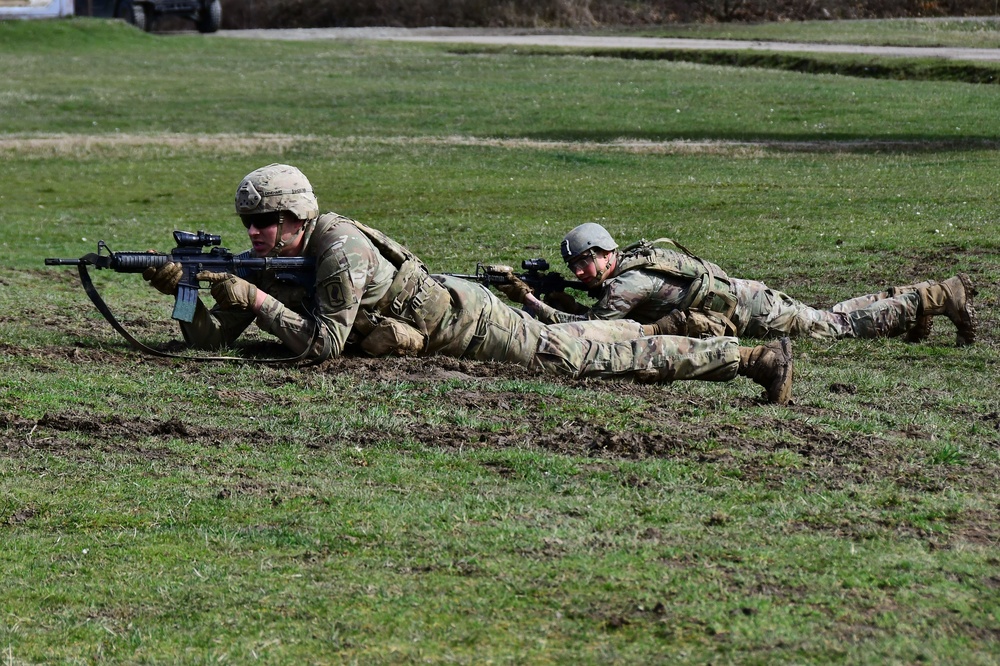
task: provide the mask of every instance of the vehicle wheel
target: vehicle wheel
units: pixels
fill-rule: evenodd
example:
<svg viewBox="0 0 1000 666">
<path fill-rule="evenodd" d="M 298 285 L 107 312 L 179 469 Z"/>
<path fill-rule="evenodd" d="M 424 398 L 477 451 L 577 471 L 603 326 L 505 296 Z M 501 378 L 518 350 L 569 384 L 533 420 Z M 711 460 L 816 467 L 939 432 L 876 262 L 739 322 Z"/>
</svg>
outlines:
<svg viewBox="0 0 1000 666">
<path fill-rule="evenodd" d="M 218 31 L 221 25 L 221 15 L 222 11 L 221 4 L 221 0 L 207 0 L 201 6 L 197 23 L 197 28 L 200 33 L 212 33 Z"/>
<path fill-rule="evenodd" d="M 116 17 L 123 19 L 128 23 L 143 31 L 148 31 L 151 26 L 147 21 L 146 13 L 142 5 L 136 4 L 131 0 L 123 0 L 118 6 Z"/>
</svg>

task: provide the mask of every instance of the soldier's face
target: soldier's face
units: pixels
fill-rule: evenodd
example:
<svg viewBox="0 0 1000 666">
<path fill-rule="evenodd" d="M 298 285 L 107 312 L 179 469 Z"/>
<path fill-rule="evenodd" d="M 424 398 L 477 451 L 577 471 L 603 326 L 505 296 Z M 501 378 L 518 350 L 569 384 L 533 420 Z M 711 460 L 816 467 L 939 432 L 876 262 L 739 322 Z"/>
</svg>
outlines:
<svg viewBox="0 0 1000 666">
<path fill-rule="evenodd" d="M 269 220 L 264 224 L 258 227 L 256 223 L 251 223 L 247 228 L 247 233 L 252 245 L 254 253 L 259 257 L 264 257 L 273 249 L 277 241 L 277 233 L 278 225 Z"/>
<path fill-rule="evenodd" d="M 584 256 L 571 262 L 568 267 L 580 281 L 590 288 L 599 285 L 607 271 L 612 253 L 607 252 L 600 250 L 596 250 L 593 254 Z"/>
<path fill-rule="evenodd" d="M 282 231 L 282 238 L 287 240 L 294 236 L 302 227 L 302 222 L 293 218 L 285 220 L 281 225 L 275 223 L 263 225 L 259 227 L 253 222 L 247 228 L 247 233 L 252 245 L 254 253 L 259 257 L 265 257 L 273 250 L 278 240 L 277 236 L 279 227 Z M 292 244 L 287 247 L 283 248 L 280 254 L 284 255 L 294 253 L 297 249 L 297 244 Z"/>
</svg>

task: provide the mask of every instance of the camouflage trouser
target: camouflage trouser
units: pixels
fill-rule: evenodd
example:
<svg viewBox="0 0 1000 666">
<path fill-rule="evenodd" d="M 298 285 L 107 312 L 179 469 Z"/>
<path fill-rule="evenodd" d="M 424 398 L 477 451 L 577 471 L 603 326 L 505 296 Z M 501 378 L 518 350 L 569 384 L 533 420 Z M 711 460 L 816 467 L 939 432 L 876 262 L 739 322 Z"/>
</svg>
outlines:
<svg viewBox="0 0 1000 666">
<path fill-rule="evenodd" d="M 737 295 L 738 304 L 733 318 L 739 335 L 760 338 L 768 338 L 785 336 L 824 339 L 894 337 L 907 331 L 916 325 L 920 301 L 918 293 L 908 293 L 890 297 L 887 293 L 865 295 L 839 303 L 826 310 L 815 309 L 757 281 L 732 279 L 731 283 Z"/>
<path fill-rule="evenodd" d="M 732 337 L 699 339 L 671 336 L 642 337 L 641 325 L 627 320 L 605 321 L 595 320 L 554 325 L 543 324 L 522 311 L 508 307 L 483 286 L 456 278 L 438 278 L 452 293 L 456 316 L 436 333 L 428 351 L 478 360 L 510 362 L 529 368 L 581 378 L 588 377 L 619 379 L 646 382 L 685 380 L 727 381 L 735 377 L 739 366 L 738 340 Z M 465 349 L 456 353 L 463 343 Z"/>
</svg>

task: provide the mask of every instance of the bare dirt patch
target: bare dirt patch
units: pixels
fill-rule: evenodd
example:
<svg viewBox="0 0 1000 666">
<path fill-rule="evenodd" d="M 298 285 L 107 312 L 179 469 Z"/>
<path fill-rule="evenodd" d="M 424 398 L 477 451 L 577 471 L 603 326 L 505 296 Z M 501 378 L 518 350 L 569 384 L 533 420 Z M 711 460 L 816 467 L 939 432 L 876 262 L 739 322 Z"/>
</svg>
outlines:
<svg viewBox="0 0 1000 666">
<path fill-rule="evenodd" d="M 537 450 L 581 459 L 580 474 L 614 474 L 625 487 L 641 487 L 651 481 L 619 467 L 619 461 L 672 460 L 719 479 L 781 491 L 791 483 L 800 492 L 892 493 L 903 503 L 915 498 L 957 493 L 988 494 L 995 488 L 996 464 L 975 456 L 956 464 L 932 464 L 925 455 L 914 455 L 913 442 L 924 438 L 920 432 L 887 433 L 885 437 L 836 430 L 837 411 L 813 406 L 791 407 L 792 415 L 759 409 L 761 400 L 741 394 L 726 400 L 740 409 L 725 411 L 711 399 L 685 392 L 684 387 L 574 380 L 538 374 L 518 366 L 460 360 L 446 357 L 374 359 L 348 356 L 307 367 L 266 366 L 254 387 L 221 386 L 215 391 L 220 404 L 246 410 L 276 400 L 270 389 L 287 385 L 306 387 L 335 375 L 376 394 L 383 388 L 405 392 L 414 409 L 399 409 L 385 424 L 303 428 L 291 437 L 277 437 L 267 426 L 247 418 L 234 428 L 213 427 L 183 413 L 172 417 L 103 415 L 79 409 L 61 409 L 31 419 L 0 409 L 0 453 L 9 458 L 37 461 L 38 454 L 86 461 L 96 449 L 142 463 L 157 462 L 157 474 L 189 466 L 191 445 L 208 450 L 229 446 L 300 447 L 303 456 L 357 449 L 396 447 L 404 454 L 417 446 L 452 454 L 515 448 Z M 819 531 L 859 540 L 895 535 L 926 541 L 928 549 L 954 547 L 955 543 L 992 544 L 999 515 L 994 509 L 938 515 L 932 527 L 877 510 L 856 515 L 820 514 L 783 526 L 785 530 Z M 102 371 L 128 373 L 138 363 L 169 365 L 174 373 L 199 381 L 213 373 L 213 364 L 152 358 L 112 350 L 56 346 L 24 350 L 0 342 L 0 354 L 26 354 L 51 363 L 53 372 L 65 362 L 101 365 Z M 305 492 L 301 488 L 262 486 L 236 472 L 220 482 L 220 500 L 235 494 L 266 494 L 276 503 Z M 605 416 L 591 418 L 579 403 L 612 404 L 617 400 L 634 407 L 624 409 L 620 427 L 609 426 Z M 524 471 L 487 459 L 481 464 L 500 478 L 515 479 Z M 706 526 L 726 525 L 726 516 L 710 517 Z M 1000 416 L 986 416 L 986 425 L 1000 429 Z M 14 522 L 31 519 L 21 514 L 7 517 Z"/>
<path fill-rule="evenodd" d="M 306 383 L 317 375 L 342 375 L 359 382 L 408 382 L 413 400 L 476 415 L 475 424 L 427 422 L 418 412 L 402 419 L 406 425 L 332 433 L 317 431 L 297 443 L 313 450 L 347 445 L 365 447 L 408 441 L 427 447 L 456 452 L 492 448 L 533 448 L 563 455 L 611 460 L 669 459 L 719 466 L 731 476 L 777 489 L 793 479 L 823 489 L 840 489 L 890 479 L 901 488 L 925 493 L 958 489 L 986 491 L 994 486 L 992 466 L 975 459 L 960 465 L 928 465 L 913 456 L 907 444 L 921 433 L 900 433 L 897 439 L 837 433 L 817 423 L 837 415 L 815 407 L 791 407 L 809 418 L 790 419 L 754 409 L 759 399 L 736 397 L 741 407 L 737 422 L 720 422 L 703 414 L 714 412 L 713 406 L 674 387 L 616 382 L 595 382 L 540 375 L 518 366 L 475 362 L 444 357 L 376 359 L 342 356 L 317 366 L 272 369 L 264 381 L 271 384 Z M 36 420 L 0 413 L 0 444 L 10 452 L 37 445 L 53 448 L 122 443 L 174 439 L 214 446 L 233 440 L 265 446 L 274 438 L 263 429 L 223 430 L 180 419 L 131 418 L 72 412 L 49 413 Z M 628 425 L 618 430 L 589 420 L 585 415 L 557 422 L 538 403 L 572 414 L 577 397 L 534 394 L 497 385 L 496 381 L 536 381 L 586 390 L 596 401 L 627 396 L 644 404 L 640 412 L 629 416 Z M 210 365 L 135 356 L 133 362 L 112 351 L 57 346 L 24 351 L 0 343 L 0 353 L 28 353 L 40 359 L 99 364 L 112 369 L 116 364 L 136 362 L 174 365 L 182 373 L 196 375 L 210 371 Z M 247 388 L 221 388 L 216 392 L 221 404 L 261 404 L 274 399 L 264 391 Z"/>
<path fill-rule="evenodd" d="M 588 50 L 588 54 L 626 50 L 656 52 L 683 50 L 700 52 L 729 51 L 739 53 L 773 52 L 799 54 L 842 54 L 876 56 L 887 58 L 934 58 L 946 60 L 984 61 L 991 62 L 1000 61 L 1000 53 L 988 48 L 900 46 L 875 46 L 856 44 L 831 44 L 750 40 L 685 38 L 575 34 L 540 31 L 440 27 L 430 28 L 377 28 L 311 28 L 224 30 L 214 34 L 213 38 L 230 38 L 302 41 L 357 39 L 503 47 L 543 47 Z"/>
<path fill-rule="evenodd" d="M 61 156 L 85 157 L 112 154 L 132 154 L 139 150 L 172 150 L 176 151 L 236 154 L 250 154 L 264 150 L 279 154 L 311 139 L 303 136 L 272 134 L 253 134 L 249 135 L 172 133 L 132 134 L 119 133 L 115 134 L 50 134 L 8 135 L 0 138 L 0 155 L 8 154 L 34 158 Z"/>
</svg>

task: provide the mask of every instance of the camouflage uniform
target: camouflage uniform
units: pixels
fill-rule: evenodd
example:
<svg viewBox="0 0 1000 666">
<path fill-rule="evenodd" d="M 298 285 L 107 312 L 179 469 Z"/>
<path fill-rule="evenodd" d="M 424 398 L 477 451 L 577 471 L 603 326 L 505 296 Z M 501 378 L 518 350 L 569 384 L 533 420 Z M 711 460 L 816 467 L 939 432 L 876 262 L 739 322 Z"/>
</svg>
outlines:
<svg viewBox="0 0 1000 666">
<path fill-rule="evenodd" d="M 331 212 L 320 217 L 306 236 L 303 255 L 315 257 L 317 263 L 315 291 L 278 281 L 267 271 L 245 277 L 269 295 L 257 316 L 248 310 L 209 310 L 199 301 L 193 323 L 181 325 L 187 342 L 201 348 L 214 348 L 231 343 L 254 321 L 297 353 L 313 345 L 308 355 L 316 360 L 339 354 L 351 346 L 378 355 L 389 353 L 436 354 L 485 361 L 501 361 L 578 378 L 591 377 L 628 379 L 636 381 L 666 381 L 692 379 L 724 382 L 736 376 L 741 358 L 735 337 L 720 337 L 704 340 L 671 336 L 642 337 L 642 325 L 629 321 L 593 321 L 546 325 L 504 304 L 484 286 L 459 278 L 431 275 L 409 251 L 380 232 Z"/>
<path fill-rule="evenodd" d="M 731 278 L 718 266 L 683 252 L 641 243 L 620 252 L 615 269 L 602 284 L 597 303 L 581 314 L 569 314 L 543 304 L 535 313 L 539 320 L 547 323 L 628 318 L 644 323 L 652 323 L 676 310 L 708 312 L 731 325 L 729 329 L 736 335 L 762 338 L 807 336 L 820 339 L 891 337 L 907 332 L 916 325 L 921 301 L 918 292 L 898 293 L 908 288 L 857 297 L 823 310 L 808 306 L 758 281 Z"/>
</svg>

